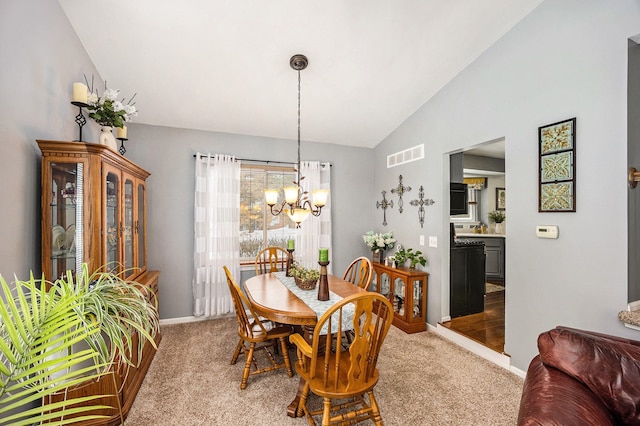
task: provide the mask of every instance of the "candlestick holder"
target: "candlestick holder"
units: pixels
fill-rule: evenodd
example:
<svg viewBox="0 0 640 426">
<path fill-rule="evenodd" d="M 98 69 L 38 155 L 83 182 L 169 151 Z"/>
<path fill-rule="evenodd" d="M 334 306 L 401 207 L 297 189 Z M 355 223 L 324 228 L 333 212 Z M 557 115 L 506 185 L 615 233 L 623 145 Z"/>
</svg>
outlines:
<svg viewBox="0 0 640 426">
<path fill-rule="evenodd" d="M 293 255 L 294 249 L 289 249 L 287 248 L 288 255 L 286 265 L 286 276 L 291 276 L 290 274 L 290 270 L 292 266 L 293 262 Z"/>
<path fill-rule="evenodd" d="M 82 128 L 86 123 L 86 119 L 82 112 L 82 108 L 85 107 L 85 108 L 89 106 L 90 105 L 83 102 L 77 101 L 71 101 L 71 104 L 79 107 L 79 111 L 77 115 L 75 117 L 75 121 L 79 127 L 79 137 L 78 141 L 82 143 Z"/>
<path fill-rule="evenodd" d="M 320 269 L 320 276 L 318 288 L 318 300 L 325 301 L 329 300 L 329 290 L 327 270 L 327 266 L 329 263 L 329 261 L 319 261 Z"/>
<path fill-rule="evenodd" d="M 128 138 L 116 138 L 121 141 L 121 145 L 119 149 L 119 153 L 124 156 L 126 149 L 123 142 L 128 140 Z"/>
</svg>

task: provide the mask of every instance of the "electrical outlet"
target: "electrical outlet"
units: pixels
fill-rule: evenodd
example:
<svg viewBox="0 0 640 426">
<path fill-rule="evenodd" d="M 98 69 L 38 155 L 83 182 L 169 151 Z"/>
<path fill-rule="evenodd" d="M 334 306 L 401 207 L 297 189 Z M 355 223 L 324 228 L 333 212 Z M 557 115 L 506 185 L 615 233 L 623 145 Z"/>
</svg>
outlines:
<svg viewBox="0 0 640 426">
<path fill-rule="evenodd" d="M 432 247 L 436 248 L 437 246 L 437 236 L 429 236 L 429 247 Z"/>
<path fill-rule="evenodd" d="M 425 244 L 425 239 L 424 235 L 420 235 L 419 238 L 419 242 L 420 246 L 424 246 Z"/>
</svg>

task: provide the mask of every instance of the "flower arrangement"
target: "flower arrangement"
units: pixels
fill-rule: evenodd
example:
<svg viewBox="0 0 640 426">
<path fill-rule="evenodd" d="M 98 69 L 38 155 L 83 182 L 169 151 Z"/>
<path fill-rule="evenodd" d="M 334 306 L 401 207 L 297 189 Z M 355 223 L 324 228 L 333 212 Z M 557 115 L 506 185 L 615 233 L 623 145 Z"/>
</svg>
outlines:
<svg viewBox="0 0 640 426">
<path fill-rule="evenodd" d="M 506 214 L 502 211 L 495 210 L 488 213 L 488 216 L 491 221 L 495 223 L 500 223 L 504 222 L 506 218 Z"/>
<path fill-rule="evenodd" d="M 320 271 L 316 269 L 309 269 L 301 266 L 295 263 L 294 262 L 289 271 L 289 275 L 293 277 L 297 286 L 304 290 L 313 290 L 316 286 L 317 282 L 320 277 Z"/>
<path fill-rule="evenodd" d="M 383 233 L 373 233 L 373 231 L 370 231 L 363 235 L 363 239 L 366 245 L 371 248 L 372 251 L 381 250 L 379 249 L 386 250 L 393 248 L 395 244 L 396 240 L 393 236 L 393 232 Z"/>
<path fill-rule="evenodd" d="M 316 280 L 320 278 L 320 271 L 316 269 L 310 269 L 303 267 L 294 262 L 290 269 L 290 275 L 303 281 L 309 281 Z"/>
<path fill-rule="evenodd" d="M 101 95 L 96 91 L 91 90 L 87 97 L 89 116 L 102 126 L 119 127 L 123 127 L 124 123 L 130 121 L 133 117 L 137 116 L 137 110 L 135 106 L 132 102 L 136 95 L 135 95 L 125 104 L 125 100 L 119 101 L 117 98 L 120 90 L 108 89 L 105 82 L 105 89 Z"/>
</svg>

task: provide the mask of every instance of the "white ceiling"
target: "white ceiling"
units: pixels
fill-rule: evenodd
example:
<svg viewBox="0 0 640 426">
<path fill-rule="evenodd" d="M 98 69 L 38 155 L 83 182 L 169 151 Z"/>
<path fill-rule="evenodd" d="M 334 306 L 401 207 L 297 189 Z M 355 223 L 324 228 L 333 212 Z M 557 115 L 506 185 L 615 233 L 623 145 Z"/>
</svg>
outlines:
<svg viewBox="0 0 640 426">
<path fill-rule="evenodd" d="M 290 139 L 297 138 L 297 73 L 288 66 L 291 55 L 300 53 L 309 57 L 309 67 L 301 73 L 301 140 L 367 147 L 374 147 L 469 64 L 539 4 L 543 0 L 321 0 L 58 0 L 102 78 L 127 99 L 135 93 L 139 115 L 134 122 L 156 125 Z"/>
</svg>

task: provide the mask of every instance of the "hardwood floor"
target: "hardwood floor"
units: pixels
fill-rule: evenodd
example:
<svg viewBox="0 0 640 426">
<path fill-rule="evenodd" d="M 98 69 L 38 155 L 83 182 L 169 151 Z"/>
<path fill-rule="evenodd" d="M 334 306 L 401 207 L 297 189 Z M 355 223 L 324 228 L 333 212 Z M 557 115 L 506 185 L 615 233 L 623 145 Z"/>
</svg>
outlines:
<svg viewBox="0 0 640 426">
<path fill-rule="evenodd" d="M 485 295 L 485 307 L 484 312 L 455 318 L 450 321 L 442 323 L 442 326 L 446 327 L 474 340 L 495 351 L 504 354 L 505 325 L 505 291 L 492 292 Z"/>
</svg>

